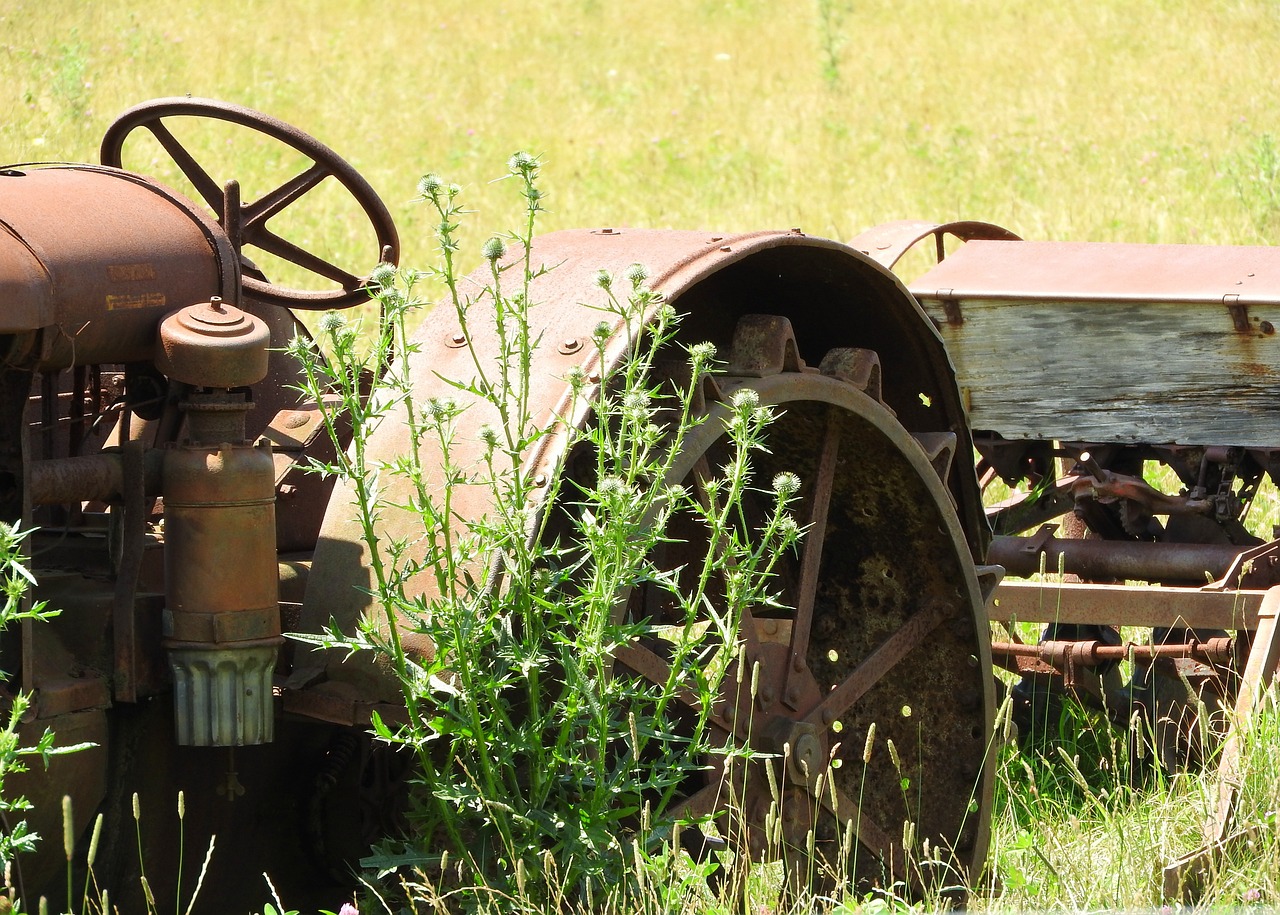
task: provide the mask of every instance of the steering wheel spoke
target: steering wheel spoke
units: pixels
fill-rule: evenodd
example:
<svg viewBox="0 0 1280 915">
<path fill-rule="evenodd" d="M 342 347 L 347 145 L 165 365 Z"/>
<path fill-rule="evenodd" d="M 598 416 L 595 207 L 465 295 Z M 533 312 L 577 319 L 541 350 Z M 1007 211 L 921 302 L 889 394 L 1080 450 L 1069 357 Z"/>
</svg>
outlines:
<svg viewBox="0 0 1280 915">
<path fill-rule="evenodd" d="M 252 203 L 242 207 L 246 240 L 253 241 L 254 233 L 272 217 L 321 183 L 330 173 L 321 163 L 314 163 L 311 167 Z"/>
<path fill-rule="evenodd" d="M 368 262 L 371 266 L 385 259 L 398 263 L 399 239 L 389 211 L 365 179 L 330 148 L 288 124 L 243 106 L 197 98 L 156 99 L 128 110 L 109 127 L 103 139 L 100 156 L 103 165 L 123 169 L 122 156 L 125 139 L 140 127 L 154 136 L 226 229 L 240 225 L 239 242 L 261 249 L 303 269 L 338 288 L 317 290 L 291 288 L 245 276 L 242 280 L 243 287 L 254 300 L 281 306 L 310 309 L 336 309 L 354 306 L 368 299 L 368 275 L 360 276 L 267 230 L 265 223 L 300 200 L 329 176 L 335 178 L 351 195 L 369 220 L 377 240 Z M 213 119 L 235 124 L 272 138 L 306 157 L 313 165 L 242 208 L 238 214 L 224 212 L 223 188 L 167 127 L 164 120 L 179 117 Z M 252 267 L 252 261 L 242 257 L 242 269 Z"/>
<path fill-rule="evenodd" d="M 257 231 L 251 234 L 247 230 L 245 235 L 256 247 L 316 274 L 336 282 L 346 288 L 355 288 L 364 281 L 330 262 L 282 238 L 259 224 Z"/>
</svg>

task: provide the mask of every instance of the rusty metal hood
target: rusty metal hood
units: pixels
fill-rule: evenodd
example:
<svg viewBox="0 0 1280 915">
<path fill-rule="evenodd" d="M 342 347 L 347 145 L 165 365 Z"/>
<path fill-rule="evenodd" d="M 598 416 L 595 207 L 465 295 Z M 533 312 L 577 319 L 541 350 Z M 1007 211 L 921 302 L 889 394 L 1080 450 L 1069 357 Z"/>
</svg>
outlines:
<svg viewBox="0 0 1280 915">
<path fill-rule="evenodd" d="M 1128 301 L 1222 303 L 1227 296 L 1239 296 L 1242 302 L 1280 303 L 1280 248 L 1023 241 L 972 241 L 963 245 L 910 286 L 914 294 L 924 297 L 1003 299 Z"/>
</svg>

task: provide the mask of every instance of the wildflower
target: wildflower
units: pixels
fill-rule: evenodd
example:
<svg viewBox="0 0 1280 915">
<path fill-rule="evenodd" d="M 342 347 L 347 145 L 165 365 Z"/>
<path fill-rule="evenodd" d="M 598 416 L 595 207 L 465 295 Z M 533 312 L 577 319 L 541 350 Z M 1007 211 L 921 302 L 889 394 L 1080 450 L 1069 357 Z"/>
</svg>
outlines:
<svg viewBox="0 0 1280 915">
<path fill-rule="evenodd" d="M 634 263 L 627 268 L 625 275 L 634 288 L 639 288 L 642 283 L 648 278 L 648 272 L 646 267 L 638 263 Z"/>
<path fill-rule="evenodd" d="M 358 911 L 355 906 L 350 903 L 344 903 L 339 910 L 338 915 L 359 915 Z"/>
<path fill-rule="evenodd" d="M 384 262 L 377 265 L 371 273 L 369 279 L 369 285 L 377 289 L 382 289 L 390 286 L 394 284 L 396 276 L 396 269 L 394 265 Z"/>
<path fill-rule="evenodd" d="M 791 497 L 799 490 L 801 483 L 799 477 L 795 474 L 791 472 L 782 472 L 775 475 L 772 481 L 772 487 L 775 494 L 784 499 Z"/>
<path fill-rule="evenodd" d="M 595 283 L 601 288 L 606 290 L 611 288 L 613 280 L 612 274 L 608 270 L 600 269 L 595 276 Z"/>
<path fill-rule="evenodd" d="M 502 258 L 507 253 L 507 247 L 504 241 L 500 238 L 495 236 L 487 240 L 482 247 L 482 256 L 490 262 L 494 262 Z"/>
<path fill-rule="evenodd" d="M 346 326 L 346 320 L 340 313 L 333 311 L 329 311 L 320 317 L 319 327 L 322 332 L 336 335 L 340 330 Z"/>
<path fill-rule="evenodd" d="M 689 347 L 690 362 L 695 365 L 700 366 L 704 365 L 714 359 L 716 355 L 716 348 L 714 344 L 709 342 L 700 342 Z"/>
<path fill-rule="evenodd" d="M 509 171 L 513 174 L 529 173 L 537 170 L 539 166 L 537 158 L 525 152 L 521 151 L 513 154 L 508 161 L 508 165 Z"/>
<path fill-rule="evenodd" d="M 421 178 L 418 183 L 418 190 L 420 195 L 424 197 L 430 197 L 435 195 L 443 186 L 443 180 L 436 174 L 432 173 L 428 173 Z"/>
<path fill-rule="evenodd" d="M 733 394 L 731 402 L 734 409 L 743 413 L 753 411 L 759 404 L 759 397 L 758 392 L 751 388 L 741 388 Z"/>
</svg>

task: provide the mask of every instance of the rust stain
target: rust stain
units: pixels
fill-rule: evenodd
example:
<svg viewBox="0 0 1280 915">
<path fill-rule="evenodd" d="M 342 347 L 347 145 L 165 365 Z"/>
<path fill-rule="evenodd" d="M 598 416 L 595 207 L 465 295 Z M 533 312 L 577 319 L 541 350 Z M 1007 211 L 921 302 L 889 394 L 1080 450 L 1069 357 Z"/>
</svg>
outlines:
<svg viewBox="0 0 1280 915">
<path fill-rule="evenodd" d="M 149 281 L 157 279 L 157 271 L 152 263 L 134 263 L 132 264 L 106 265 L 108 279 L 113 282 L 123 282 Z"/>
<path fill-rule="evenodd" d="M 108 311 L 132 309 L 159 308 L 166 306 L 166 297 L 163 293 L 152 292 L 129 295 L 115 295 L 107 294 L 106 299 L 106 307 Z"/>
</svg>

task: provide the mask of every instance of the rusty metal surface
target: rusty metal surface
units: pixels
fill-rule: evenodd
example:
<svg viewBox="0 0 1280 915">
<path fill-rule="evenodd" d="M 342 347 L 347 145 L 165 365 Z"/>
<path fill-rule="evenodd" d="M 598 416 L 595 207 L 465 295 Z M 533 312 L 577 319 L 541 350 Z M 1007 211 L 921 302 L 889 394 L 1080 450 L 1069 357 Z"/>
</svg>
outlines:
<svg viewBox="0 0 1280 915">
<path fill-rule="evenodd" d="M 993 538 L 988 554 L 988 561 L 1003 566 L 1010 575 L 1026 577 L 1039 573 L 1042 569 L 1050 573 L 1061 571 L 1091 580 L 1181 581 L 1195 583 L 1221 579 L 1239 555 L 1248 548 L 1228 544 L 1192 544 L 1131 541 L 1064 539 L 1050 537 L 1020 537 L 1003 536 Z"/>
<path fill-rule="evenodd" d="M 805 521 L 823 526 L 785 577 L 799 615 L 785 620 L 745 618 L 741 634 L 748 663 L 760 662 L 758 701 L 731 695 L 720 727 L 745 739 L 753 716 L 762 724 L 761 741 L 814 743 L 815 759 L 840 758 L 836 810 L 816 811 L 815 784 L 791 784 L 784 807 L 788 842 L 797 843 L 810 816 L 827 852 L 850 819 L 862 825 L 864 878 L 880 868 L 877 855 L 889 857 L 906 818 L 937 847 L 954 848 L 961 866 L 977 865 L 985 855 L 992 770 L 987 765 L 993 701 L 982 598 L 973 563 L 983 539 L 971 464 L 948 467 L 940 448 L 936 467 L 913 434 L 952 436 L 966 452 L 970 443 L 948 364 L 931 326 L 891 274 L 845 246 L 791 232 L 733 236 L 616 230 L 561 232 L 538 240 L 536 261 L 558 265 L 534 284 L 536 334 L 553 343 L 539 352 L 531 381 L 534 422 L 553 429 L 556 416 L 573 414 L 564 378 L 573 365 L 599 380 L 602 368 L 588 341 L 602 314 L 593 300 L 594 276 L 602 267 L 616 274 L 641 261 L 675 309 L 689 313 L 680 330 L 681 343 L 708 339 L 752 377 L 726 377 L 706 393 L 706 406 L 715 414 L 739 387 L 751 386 L 763 402 L 784 406 L 761 478 L 777 470 L 797 471 L 805 482 Z M 333 618 L 348 628 L 364 615 L 370 625 L 385 626 L 382 611 L 368 608 L 369 570 L 354 528 L 350 493 L 339 486 L 327 512 L 308 582 L 303 611 L 303 629 L 316 630 Z M 436 308 L 423 320 L 409 364 L 416 397 L 468 397 L 453 385 L 476 375 L 465 340 L 448 309 Z M 364 703 L 393 700 L 397 689 L 385 672 L 363 659 L 300 657 L 285 701 L 301 710 L 307 701 L 288 698 L 291 691 L 324 678 Z M 874 721 L 883 741 L 891 735 L 924 795 L 906 805 L 882 742 L 864 791 L 856 782 L 866 730 Z M 471 403 L 458 421 L 453 461 L 462 473 L 483 454 L 477 427 L 493 419 L 483 404 Z M 681 472 L 696 480 L 698 460 L 708 462 L 720 432 L 712 421 L 691 434 Z M 367 446 L 371 460 L 390 459 L 409 446 L 394 412 Z M 557 433 L 524 461 L 533 478 L 560 473 L 564 436 Z M 452 510 L 462 519 L 479 518 L 490 509 L 487 488 L 462 486 L 452 494 Z M 473 304 L 468 325 L 481 359 L 496 351 L 493 327 Z M 384 511 L 379 536 L 414 540 L 420 518 Z M 662 655 L 640 644 L 624 656 L 637 675 L 662 677 Z M 624 343 L 615 327 L 602 361 L 616 365 Z M 407 502 L 390 478 L 382 482 L 385 503 Z M 858 684 L 819 709 L 824 695 L 848 681 Z M 746 823 L 738 835 L 758 845 L 759 824 Z M 891 363 L 867 357 L 881 341 L 893 355 Z M 411 587 L 429 595 L 434 577 L 424 574 Z M 421 457 L 427 467 L 440 460 L 429 444 Z M 691 788 L 688 804 L 699 805 L 706 789 Z M 899 559 L 909 553 L 923 558 L 904 569 Z M 846 358 L 828 355 L 835 349 L 863 351 Z M 974 792 L 981 814 L 967 813 Z M 697 552 L 696 536 L 683 547 Z M 433 651 L 421 641 L 410 650 Z"/>
<path fill-rule="evenodd" d="M 218 295 L 235 298 L 239 276 L 235 257 L 223 233 L 199 208 L 158 184 L 138 176 L 101 167 L 81 166 L 27 167 L 0 172 L 0 299 L 6 303 L 0 318 L 0 333 L 20 333 L 48 328 L 37 362 L 42 368 L 94 363 L 150 361 L 154 347 L 156 325 L 165 313 Z"/>
<path fill-rule="evenodd" d="M 1265 591 L 1251 590 L 1235 591 L 1050 582 L 1043 584 L 1005 580 L 998 589 L 988 615 L 993 622 L 1010 621 L 1073 624 L 1103 623 L 1124 626 L 1174 626 L 1197 629 L 1255 629 Z"/>
<path fill-rule="evenodd" d="M 384 261 L 397 263 L 399 252 L 398 234 L 388 210 L 371 186 L 353 167 L 324 144 L 300 130 L 273 117 L 239 105 L 207 99 L 182 97 L 152 100 L 127 110 L 115 120 L 104 135 L 100 153 L 103 164 L 120 168 L 125 141 L 131 133 L 142 128 L 153 135 L 234 238 L 237 250 L 243 245 L 256 246 L 337 285 L 337 289 L 319 291 L 285 288 L 252 275 L 243 276 L 244 293 L 263 303 L 306 309 L 333 309 L 353 306 L 370 298 L 364 290 L 369 278 L 349 271 L 276 235 L 266 226 L 271 219 L 331 176 L 351 194 L 369 220 L 376 242 L 362 268 Z M 298 175 L 250 203 L 240 203 L 238 184 L 230 194 L 227 184 L 213 178 L 172 133 L 165 121 L 187 117 L 213 119 L 240 125 L 277 140 L 308 158 L 312 164 Z"/>
<path fill-rule="evenodd" d="M 1268 246 L 1250 247 L 1025 241 L 977 241 L 965 245 L 911 285 L 914 292 L 931 297 L 944 291 L 948 298 L 1029 299 L 1044 301 L 1095 300 L 1099 302 L 1147 301 L 1224 304 L 1228 297 L 1238 296 L 1238 304 L 1280 304 L 1280 249 Z"/>
<path fill-rule="evenodd" d="M 935 331 L 896 278 L 867 258 L 836 242 L 792 232 L 764 232 L 730 237 L 696 232 L 568 230 L 537 239 L 536 261 L 557 266 L 536 280 L 532 292 L 540 325 L 533 330 L 549 341 L 588 341 L 602 314 L 590 296 L 596 272 L 604 268 L 619 276 L 634 262 L 648 267 L 652 284 L 686 317 L 681 332 L 683 341 L 711 340 L 728 353 L 737 321 L 767 302 L 770 313 L 790 318 L 799 352 L 815 366 L 832 347 L 877 348 L 895 352 L 896 368 L 883 374 L 883 398 L 908 430 L 956 432 L 960 451 L 971 445 L 948 360 Z M 353 541 L 351 494 L 339 486 L 326 514 L 305 603 L 304 626 L 318 632 L 332 617 L 348 629 L 367 611 L 369 578 L 363 545 Z M 460 333 L 454 315 L 444 307 L 428 313 L 414 338 L 420 349 L 411 356 L 411 376 L 418 396 L 464 397 L 442 378 L 465 382 L 476 374 L 469 351 L 454 342 Z M 593 346 L 548 348 L 540 352 L 529 395 L 536 423 L 547 425 L 569 405 L 563 380 L 571 366 L 580 366 L 588 376 L 599 373 Z M 986 534 L 973 468 L 955 468 L 948 484 L 957 501 L 970 551 L 980 556 Z M 475 430 L 494 419 L 479 405 L 462 416 L 456 460 L 464 467 L 480 458 L 483 449 Z M 372 699 L 393 699 L 397 689 L 379 669 L 359 669 L 359 658 L 328 673 L 342 679 L 359 679 Z M 393 418 L 385 423 L 370 445 L 372 459 L 381 460 L 403 453 L 406 445 L 404 426 Z M 477 487 L 463 487 L 453 497 L 460 517 L 481 517 L 488 509 L 488 493 Z M 555 473 L 560 459 L 560 436 L 545 441 L 543 452 L 527 457 L 529 474 Z M 491 324 L 472 318 L 476 349 L 482 354 L 496 352 Z M 416 520 L 387 518 L 387 536 L 412 538 Z M 622 344 L 615 334 L 604 357 L 610 364 L 619 358 Z M 440 459 L 428 448 L 422 459 L 427 466 Z M 325 661 L 308 669 L 319 676 Z"/>
<path fill-rule="evenodd" d="M 948 234 L 963 242 L 975 240 L 1021 240 L 1016 234 L 995 224 L 978 221 L 958 221 L 940 224 L 914 220 L 904 220 L 879 225 L 863 232 L 850 241 L 849 245 L 890 269 L 913 247 L 931 236 L 934 240 L 934 260 L 940 262 L 946 258 L 945 239 Z"/>
<path fill-rule="evenodd" d="M 222 301 L 220 296 L 212 296 L 209 301 L 189 305 L 171 314 L 162 321 L 159 328 L 159 343 L 155 355 L 155 367 L 169 378 L 199 387 L 233 388 L 249 386 L 261 381 L 267 374 L 270 333 L 265 323 L 256 317 Z"/>
</svg>

